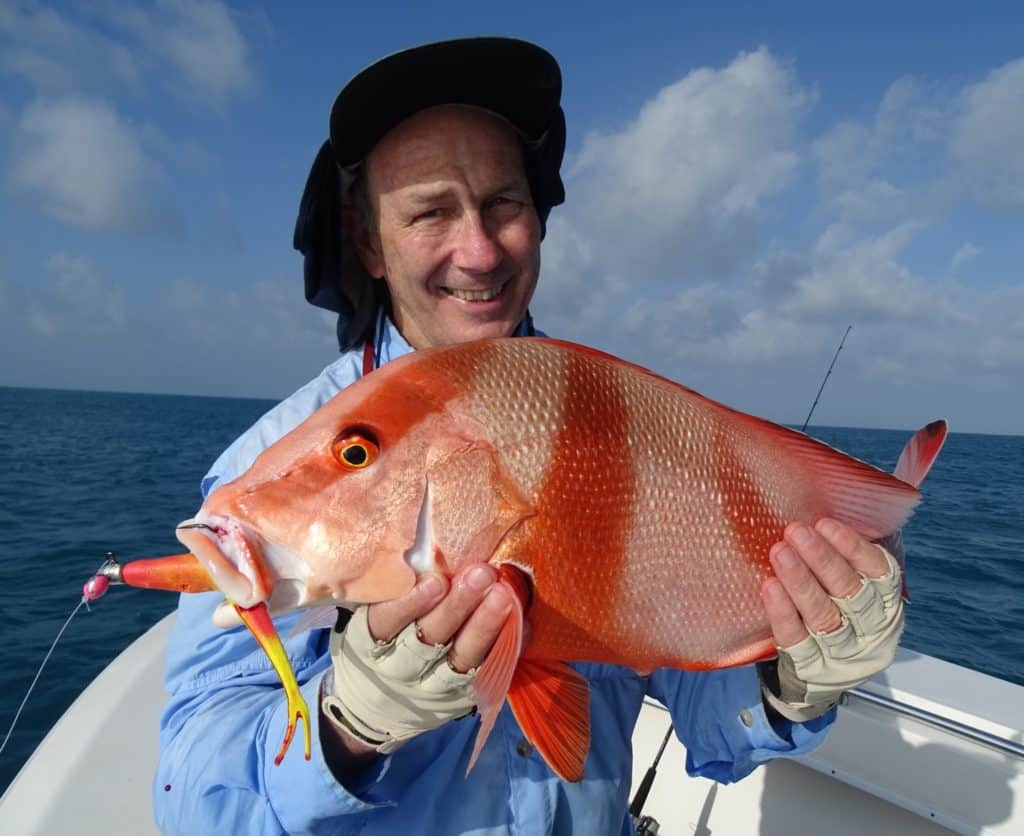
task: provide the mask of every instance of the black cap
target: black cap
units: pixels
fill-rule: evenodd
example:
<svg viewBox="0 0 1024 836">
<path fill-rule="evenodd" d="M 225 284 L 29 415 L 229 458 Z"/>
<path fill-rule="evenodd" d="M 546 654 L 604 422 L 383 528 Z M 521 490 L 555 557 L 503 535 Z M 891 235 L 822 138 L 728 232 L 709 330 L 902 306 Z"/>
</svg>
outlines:
<svg viewBox="0 0 1024 836">
<path fill-rule="evenodd" d="M 321 147 L 307 180 L 295 229 L 294 247 L 304 254 L 305 297 L 310 303 L 339 313 L 338 334 L 342 349 L 362 341 L 385 292 L 382 283 L 367 276 L 342 225 L 342 193 L 340 168 L 349 169 L 359 164 L 385 133 L 420 110 L 443 104 L 466 104 L 493 111 L 508 120 L 523 137 L 525 163 L 535 208 L 541 221 L 542 236 L 550 209 L 564 201 L 564 188 L 559 172 L 565 146 L 565 117 L 560 105 L 561 73 L 553 56 L 537 45 L 511 38 L 479 37 L 433 43 L 398 52 L 375 62 L 353 77 L 337 96 L 330 115 L 330 139 Z"/>
<path fill-rule="evenodd" d="M 547 51 L 531 43 L 509 38 L 483 37 L 434 43 L 395 53 L 365 68 L 340 91 L 331 110 L 330 139 L 337 162 L 344 167 L 360 162 L 383 135 L 399 123 L 422 109 L 443 104 L 469 104 L 496 112 L 513 124 L 531 142 L 538 142 L 550 128 L 560 108 L 561 76 L 557 62 Z"/>
</svg>

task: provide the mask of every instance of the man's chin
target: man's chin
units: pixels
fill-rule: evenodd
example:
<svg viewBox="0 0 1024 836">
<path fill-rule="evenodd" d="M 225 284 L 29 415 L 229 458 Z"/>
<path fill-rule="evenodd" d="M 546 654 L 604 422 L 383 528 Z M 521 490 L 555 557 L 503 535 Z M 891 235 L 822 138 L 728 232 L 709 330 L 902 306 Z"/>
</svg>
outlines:
<svg viewBox="0 0 1024 836">
<path fill-rule="evenodd" d="M 482 323 L 468 323 L 457 329 L 453 329 L 453 337 L 452 342 L 466 342 L 474 340 L 511 337 L 515 332 L 520 320 L 504 319 L 496 321 L 490 321 Z"/>
<path fill-rule="evenodd" d="M 448 342 L 455 343 L 481 339 L 508 337 L 514 334 L 524 314 L 517 311 L 495 310 L 490 312 L 459 311 L 458 315 L 447 318 L 445 330 L 448 336 Z"/>
</svg>

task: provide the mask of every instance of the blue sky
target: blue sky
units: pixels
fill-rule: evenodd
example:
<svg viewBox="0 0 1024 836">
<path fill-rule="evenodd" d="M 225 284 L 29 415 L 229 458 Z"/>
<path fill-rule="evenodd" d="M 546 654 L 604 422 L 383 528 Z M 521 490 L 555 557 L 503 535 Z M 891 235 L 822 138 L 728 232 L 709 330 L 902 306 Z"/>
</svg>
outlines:
<svg viewBox="0 0 1024 836">
<path fill-rule="evenodd" d="M 331 318 L 303 303 L 300 258 L 290 247 L 295 214 L 308 167 L 326 133 L 329 105 L 348 76 L 383 54 L 420 42 L 470 34 L 506 34 L 532 39 L 552 51 L 562 64 L 569 131 L 565 176 L 569 202 L 553 212 L 534 314 L 545 331 L 616 352 L 745 411 L 786 422 L 801 422 L 847 323 L 855 326 L 814 419 L 824 424 L 913 428 L 945 415 L 954 431 L 1024 433 L 1024 66 L 1024 13 L 1012 4 L 861 4 L 845 12 L 815 4 L 588 4 L 587 15 L 549 3 L 517 3 L 497 12 L 477 4 L 368 4 L 240 5 L 192 0 L 50 4 L 0 0 L 0 385 L 283 397 L 335 357 Z"/>
</svg>

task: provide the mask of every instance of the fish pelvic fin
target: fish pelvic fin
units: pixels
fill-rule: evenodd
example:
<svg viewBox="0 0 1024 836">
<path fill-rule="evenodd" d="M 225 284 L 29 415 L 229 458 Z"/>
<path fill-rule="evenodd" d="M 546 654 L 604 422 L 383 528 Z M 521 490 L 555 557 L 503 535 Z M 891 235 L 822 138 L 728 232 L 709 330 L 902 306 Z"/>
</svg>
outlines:
<svg viewBox="0 0 1024 836">
<path fill-rule="evenodd" d="M 305 758 L 308 762 L 311 757 L 311 725 L 309 709 L 300 691 L 295 675 L 264 602 L 250 608 L 234 607 L 240 618 L 269 658 L 284 687 L 287 701 L 288 720 L 284 739 L 274 761 L 275 765 L 280 765 L 286 752 L 290 746 L 299 720 L 303 722 L 305 748 Z"/>
<path fill-rule="evenodd" d="M 513 592 L 513 607 L 487 659 L 480 668 L 473 682 L 474 697 L 481 721 L 466 773 L 471 771 L 494 725 L 506 697 L 523 732 L 555 773 L 565 780 L 575 782 L 582 779 L 590 741 L 589 687 L 587 681 L 564 662 L 525 659 L 521 658 L 524 642 L 524 613 L 531 602 L 532 588 L 527 573 L 507 562 L 499 567 L 499 580 Z"/>
<path fill-rule="evenodd" d="M 589 686 L 583 677 L 563 662 L 523 659 L 516 668 L 508 695 L 509 704 L 526 737 L 537 749 L 554 772 L 565 781 L 576 782 L 583 778 L 590 741 Z"/>
<path fill-rule="evenodd" d="M 930 423 L 917 432 L 908 442 L 901 453 L 895 468 L 894 477 L 915 487 L 919 487 L 930 470 L 943 446 L 948 433 L 947 421 L 941 419 Z M 877 542 L 896 559 L 902 573 L 902 598 L 909 603 L 910 599 L 905 568 L 905 555 L 903 545 L 902 530 L 898 530 Z"/>
<path fill-rule="evenodd" d="M 493 728 L 509 690 L 522 651 L 524 628 L 524 608 L 520 584 L 504 579 L 507 574 L 506 567 L 502 567 L 499 582 L 509 586 L 512 592 L 513 606 L 492 649 L 473 680 L 473 695 L 481 721 L 465 775 L 472 770 L 481 751 Z M 509 566 L 508 571 L 519 572 Z"/>
</svg>

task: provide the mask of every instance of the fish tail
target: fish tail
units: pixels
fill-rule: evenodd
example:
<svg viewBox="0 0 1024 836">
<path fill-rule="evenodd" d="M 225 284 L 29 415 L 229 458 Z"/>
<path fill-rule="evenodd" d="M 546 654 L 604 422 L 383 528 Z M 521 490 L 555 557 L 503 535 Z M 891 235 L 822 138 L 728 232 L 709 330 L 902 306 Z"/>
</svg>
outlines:
<svg viewBox="0 0 1024 836">
<path fill-rule="evenodd" d="M 933 464 L 942 448 L 948 433 L 947 421 L 941 419 L 930 423 L 917 432 L 908 442 L 899 456 L 894 472 L 896 478 L 916 488 L 920 486 Z M 897 562 L 902 572 L 902 596 L 905 601 L 910 601 L 906 578 L 905 563 L 905 554 L 901 528 L 877 542 L 890 553 Z"/>
<path fill-rule="evenodd" d="M 930 423 L 916 433 L 905 446 L 897 462 L 894 474 L 900 480 L 917 487 L 922 483 L 942 448 L 947 436 L 948 429 L 946 420 L 940 419 Z"/>
</svg>

